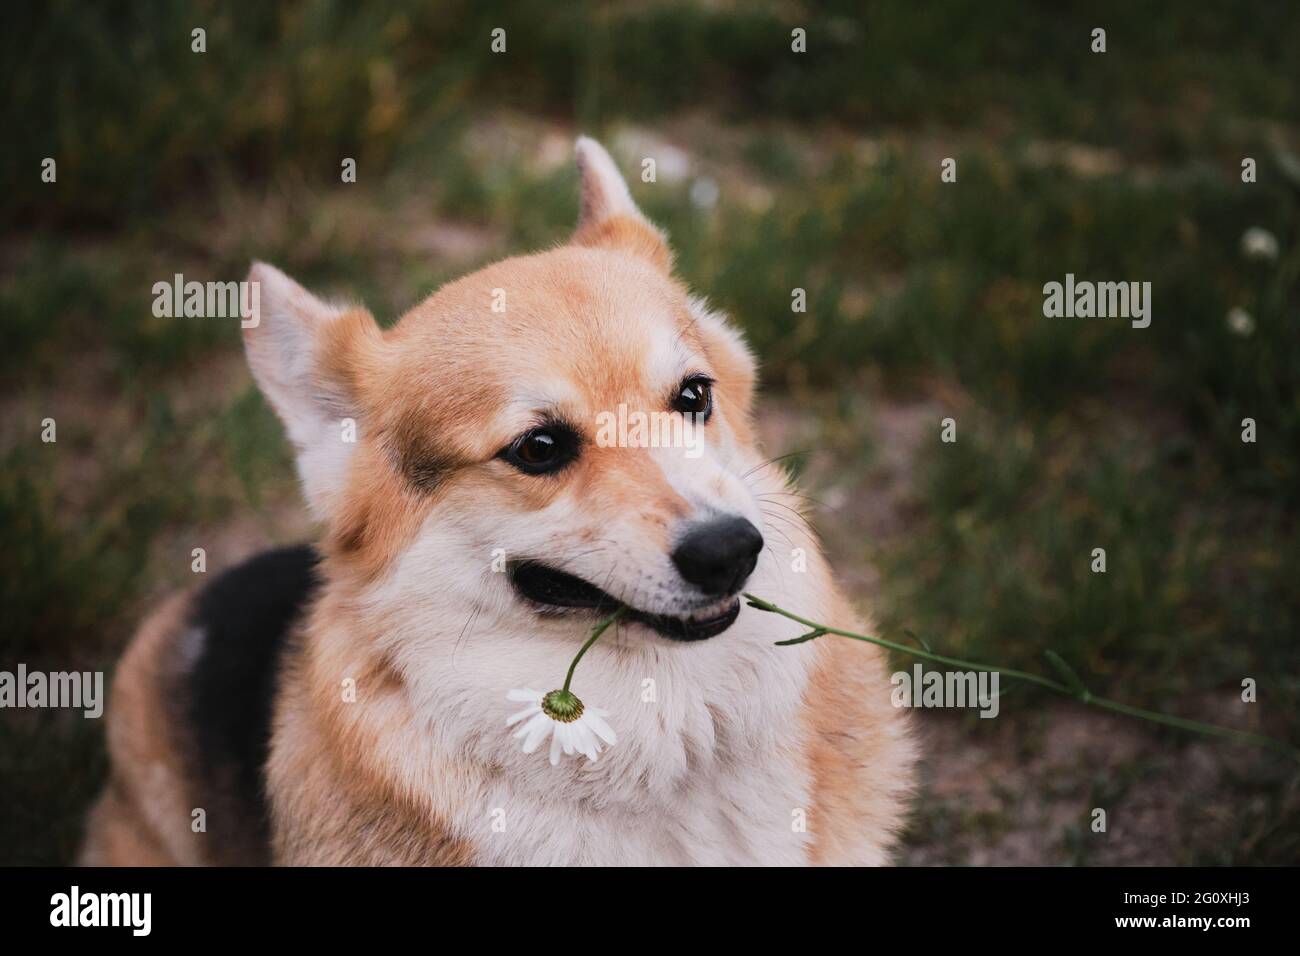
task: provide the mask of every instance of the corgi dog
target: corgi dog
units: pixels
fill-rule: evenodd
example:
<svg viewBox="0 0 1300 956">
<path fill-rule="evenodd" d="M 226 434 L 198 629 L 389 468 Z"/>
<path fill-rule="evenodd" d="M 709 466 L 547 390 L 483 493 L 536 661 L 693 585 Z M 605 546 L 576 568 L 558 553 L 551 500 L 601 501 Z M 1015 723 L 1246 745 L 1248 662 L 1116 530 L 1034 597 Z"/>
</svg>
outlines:
<svg viewBox="0 0 1300 956">
<path fill-rule="evenodd" d="M 800 625 L 744 603 L 743 590 L 818 622 L 863 629 L 832 577 L 785 473 L 759 451 L 753 419 L 756 364 L 737 329 L 675 278 L 666 238 L 639 210 L 608 152 L 585 136 L 575 145 L 581 192 L 577 229 L 565 245 L 495 263 L 441 288 L 384 331 L 365 308 L 325 303 L 268 264 L 253 265 L 262 314 L 243 331 L 250 369 L 292 440 L 305 499 L 322 530 L 318 545 L 267 552 L 158 607 L 139 629 L 117 670 L 109 706 L 110 780 L 90 815 L 81 861 L 90 865 L 144 864 L 433 865 L 763 865 L 887 863 L 908 809 L 916 755 L 905 711 L 892 706 L 884 656 L 877 646 L 832 637 L 781 647 Z M 582 658 L 572 689 L 589 706 L 604 709 L 618 739 L 594 759 L 526 752 L 509 727 L 512 688 L 555 689 L 594 626 L 618 606 L 626 612 Z M 621 409 L 692 417 L 694 447 L 598 440 L 597 421 Z"/>
</svg>

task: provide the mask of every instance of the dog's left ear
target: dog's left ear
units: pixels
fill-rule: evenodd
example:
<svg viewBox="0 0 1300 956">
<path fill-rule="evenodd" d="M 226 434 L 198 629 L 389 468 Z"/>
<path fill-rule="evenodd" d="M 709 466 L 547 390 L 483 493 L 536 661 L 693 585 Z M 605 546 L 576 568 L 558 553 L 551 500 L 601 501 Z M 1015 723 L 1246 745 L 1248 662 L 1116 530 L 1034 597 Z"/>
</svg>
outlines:
<svg viewBox="0 0 1300 956">
<path fill-rule="evenodd" d="M 671 252 L 663 235 L 640 211 L 632 199 L 626 183 L 608 152 L 594 140 L 584 136 L 578 139 L 575 146 L 575 155 L 580 177 L 581 204 L 577 229 L 573 237 L 574 245 L 615 248 L 645 260 L 667 274 L 672 268 Z"/>
</svg>

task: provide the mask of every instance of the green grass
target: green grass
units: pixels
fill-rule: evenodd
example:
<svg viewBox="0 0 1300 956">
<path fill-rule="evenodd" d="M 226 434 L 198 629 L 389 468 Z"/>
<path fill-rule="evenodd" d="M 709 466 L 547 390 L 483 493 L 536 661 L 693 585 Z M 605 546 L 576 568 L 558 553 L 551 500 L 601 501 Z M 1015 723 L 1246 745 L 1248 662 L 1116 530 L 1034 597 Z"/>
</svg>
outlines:
<svg viewBox="0 0 1300 956">
<path fill-rule="evenodd" d="M 890 621 L 897 630 L 907 626 L 956 653 L 1011 665 L 1042 665 L 1043 650 L 1051 648 L 1113 687 L 1153 686 L 1184 692 L 1202 680 L 1226 680 L 1266 661 L 1279 678 L 1300 663 L 1293 636 L 1300 621 L 1300 600 L 1284 569 L 1295 547 L 1282 508 L 1257 508 L 1224 495 L 1222 468 L 1187 461 L 1180 436 L 1107 437 L 1060 416 L 1035 431 L 1009 420 L 958 415 L 958 442 L 944 446 L 936 436 L 925 452 L 917 495 L 926 511 L 913 540 L 889 546 L 878 557 L 901 586 L 890 603 Z M 1106 572 L 1093 572 L 1093 548 L 1106 550 Z"/>
<path fill-rule="evenodd" d="M 845 556 L 880 568 L 882 627 L 895 637 L 906 627 L 946 652 L 1038 669 L 1049 646 L 1111 696 L 1176 712 L 1255 675 L 1266 730 L 1300 740 L 1300 596 L 1293 571 L 1300 562 L 1300 178 L 1299 91 L 1288 79 L 1300 29 L 1290 4 L 1220 5 L 1154 19 L 1127 4 L 1031 9 L 1009 3 L 742 5 L 398 4 L 381 13 L 341 4 L 130 5 L 115 13 L 55 2 L 0 40 L 11 75 L 5 117 L 20 135 L 0 159 L 0 220 L 8 227 L 0 294 L 6 341 L 0 360 L 0 590 L 5 616 L 0 663 L 77 660 L 108 668 L 151 595 L 188 581 L 189 542 L 242 515 L 272 526 L 271 508 L 292 492 L 292 464 L 275 418 L 238 368 L 238 329 L 208 320 L 158 320 L 150 314 L 151 284 L 174 273 L 235 279 L 261 257 L 326 293 L 357 296 L 388 323 L 443 281 L 489 259 L 554 243 L 573 227 L 576 179 L 568 163 L 541 163 L 548 137 L 653 133 L 685 149 L 695 163 L 685 180 L 632 185 L 639 203 L 672 235 L 680 274 L 739 320 L 764 360 L 766 385 L 821 419 L 823 476 L 869 473 L 885 452 L 870 419 L 874 403 L 921 396 L 958 421 L 958 443 L 942 444 L 936 416 L 908 483 L 906 533 L 860 542 Z M 103 767 L 98 727 L 84 721 L 0 721 L 0 809 L 0 845 L 7 860 L 65 860 Z M 1221 850 L 1198 845 L 1188 861 L 1266 861 L 1296 847 L 1295 777 L 1261 765 L 1230 783 L 1243 808 Z M 1154 324 L 1042 317 L 1042 285 L 1065 276 L 1152 282 Z M 918 821 L 913 838 L 941 841 L 951 829 L 1002 832 L 1003 822 L 949 809 Z M 420 229 L 447 222 L 478 238 L 456 262 L 428 251 Z M 1248 261 L 1239 241 L 1254 226 L 1278 238 L 1277 261 Z M 690 188 L 703 175 L 721 188 L 716 207 L 696 206 Z M 1251 336 L 1233 334 L 1225 318 L 1237 306 L 1255 317 Z M 1086 52 L 1092 25 L 1109 29 L 1107 55 Z M 488 31 L 508 27 L 508 56 L 488 53 Z M 36 440 L 45 415 L 59 418 L 58 445 Z M 792 27 L 809 30 L 810 54 L 789 54 Z M 58 157 L 58 184 L 39 182 L 40 158 Z M 358 184 L 339 183 L 341 157 L 358 159 Z M 207 27 L 209 53 L 189 52 L 192 26 Z M 1259 160 L 1259 182 L 1240 182 L 1241 156 Z M 940 182 L 941 157 L 958 159 L 958 183 Z M 1089 572 L 1092 548 L 1107 548 L 1107 574 Z M 1241 418 L 1257 419 L 1259 442 L 1240 442 Z M 791 314 L 792 288 L 806 289 L 808 312 Z"/>
<path fill-rule="evenodd" d="M 487 107 L 563 116 L 591 125 L 618 114 L 655 117 L 698 106 L 702 91 L 721 116 L 917 126 L 990 122 L 1045 136 L 1119 144 L 1137 155 L 1181 160 L 1223 144 L 1225 126 L 1241 117 L 1291 119 L 1299 112 L 1295 84 L 1286 81 L 1300 34 L 1300 15 L 1284 1 L 1254 4 L 1248 17 L 1226 2 L 1156 18 L 1132 3 L 1031 6 L 1010 2 L 863 5 L 846 0 L 818 5 L 763 3 L 703 7 L 683 2 L 541 6 L 524 2 L 404 2 L 375 9 L 328 1 L 271 6 L 248 1 L 220 6 L 138 3 L 93 10 L 65 0 L 13 17 L 2 51 L 11 68 L 6 127 L 28 130 L 0 160 L 6 182 L 30 182 L 43 156 L 59 157 L 64 176 L 56 199 L 34 187 L 4 196 L 11 211 L 41 220 L 113 222 L 123 214 L 159 208 L 226 166 L 258 176 L 289 167 L 313 182 L 329 181 L 341 156 L 354 155 L 365 170 L 412 152 L 441 120 Z M 1090 53 L 1090 31 L 1099 24 L 1108 30 L 1108 53 Z M 496 26 L 507 29 L 507 53 L 491 54 L 488 35 Z M 189 34 L 196 25 L 207 30 L 207 53 L 192 53 Z M 791 30 L 807 30 L 809 53 L 790 53 Z"/>
</svg>

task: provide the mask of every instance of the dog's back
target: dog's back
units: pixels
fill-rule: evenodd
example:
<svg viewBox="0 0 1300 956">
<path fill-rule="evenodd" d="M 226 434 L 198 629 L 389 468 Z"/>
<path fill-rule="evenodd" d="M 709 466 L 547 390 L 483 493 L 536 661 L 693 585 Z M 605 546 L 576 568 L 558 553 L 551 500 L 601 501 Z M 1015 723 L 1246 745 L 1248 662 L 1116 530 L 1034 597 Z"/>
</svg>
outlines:
<svg viewBox="0 0 1300 956">
<path fill-rule="evenodd" d="M 279 669 L 296 624 L 315 591 L 318 554 L 307 546 L 265 552 L 224 573 L 203 588 L 169 599 L 145 622 L 127 650 L 114 679 L 108 729 L 112 770 L 106 789 L 92 812 L 82 862 L 89 865 L 194 864 L 257 864 L 269 862 L 269 837 L 263 777 Z"/>
</svg>

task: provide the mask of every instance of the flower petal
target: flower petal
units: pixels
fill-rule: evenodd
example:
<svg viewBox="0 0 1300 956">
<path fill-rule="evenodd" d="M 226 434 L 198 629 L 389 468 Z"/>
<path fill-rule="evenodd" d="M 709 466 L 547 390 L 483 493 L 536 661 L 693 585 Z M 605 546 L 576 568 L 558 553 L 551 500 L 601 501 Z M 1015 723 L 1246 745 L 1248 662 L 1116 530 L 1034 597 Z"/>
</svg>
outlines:
<svg viewBox="0 0 1300 956">
<path fill-rule="evenodd" d="M 528 735 L 532 728 L 539 718 L 545 719 L 545 715 L 539 710 L 531 719 L 516 729 L 512 736 L 516 738 L 524 738 Z"/>
<path fill-rule="evenodd" d="M 568 723 L 560 724 L 560 739 L 563 739 L 565 756 L 571 757 L 577 752 L 577 748 L 573 746 L 573 728 L 576 724 Z"/>
<path fill-rule="evenodd" d="M 530 754 L 535 752 L 540 744 L 547 736 L 553 721 L 543 714 L 539 714 L 528 726 L 529 732 L 523 746 L 523 753 Z"/>
<path fill-rule="evenodd" d="M 506 722 L 507 727 L 511 726 L 524 718 L 542 713 L 539 706 L 531 705 L 529 707 L 509 717 Z"/>
<path fill-rule="evenodd" d="M 574 727 L 575 745 L 591 762 L 595 762 L 600 751 L 594 734 L 588 726 L 582 724 Z"/>
<path fill-rule="evenodd" d="M 617 737 L 613 729 L 604 719 L 607 712 L 594 708 L 588 710 L 584 715 L 584 720 L 595 734 L 611 746 L 617 743 Z"/>
</svg>

